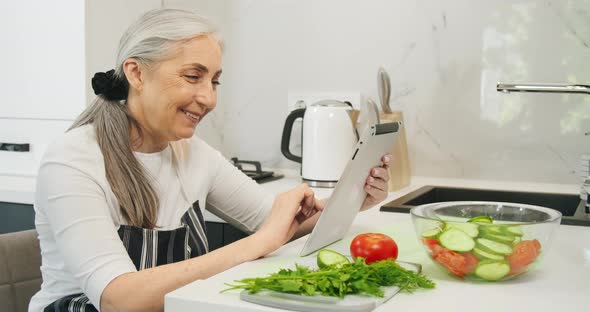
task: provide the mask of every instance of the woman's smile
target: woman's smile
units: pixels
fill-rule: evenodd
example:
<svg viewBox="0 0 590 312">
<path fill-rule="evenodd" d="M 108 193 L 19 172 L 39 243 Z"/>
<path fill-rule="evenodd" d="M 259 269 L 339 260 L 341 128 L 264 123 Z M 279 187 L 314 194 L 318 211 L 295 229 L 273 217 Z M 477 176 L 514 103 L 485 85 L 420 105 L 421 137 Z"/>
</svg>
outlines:
<svg viewBox="0 0 590 312">
<path fill-rule="evenodd" d="M 180 109 L 180 111 L 191 123 L 196 124 L 199 122 L 202 116 L 200 114 L 183 109 Z"/>
</svg>

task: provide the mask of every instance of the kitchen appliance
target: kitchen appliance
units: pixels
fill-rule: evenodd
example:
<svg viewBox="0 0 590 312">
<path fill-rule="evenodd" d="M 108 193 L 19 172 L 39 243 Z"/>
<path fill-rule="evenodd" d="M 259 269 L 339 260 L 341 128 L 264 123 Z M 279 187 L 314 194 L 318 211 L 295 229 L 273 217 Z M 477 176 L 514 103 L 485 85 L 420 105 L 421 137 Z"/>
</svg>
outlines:
<svg viewBox="0 0 590 312">
<path fill-rule="evenodd" d="M 261 163 L 258 161 L 239 160 L 237 157 L 232 157 L 231 162 L 241 171 L 249 177 L 256 181 L 259 184 L 276 180 L 285 176 L 271 171 L 263 171 L 261 167 Z M 245 165 L 254 166 L 254 170 L 250 169 L 244 169 Z"/>
<path fill-rule="evenodd" d="M 322 100 L 303 108 L 294 110 L 287 116 L 282 134 L 281 151 L 286 158 L 301 164 L 301 172 L 302 180 L 313 187 L 334 187 L 339 179 L 358 139 L 355 127 L 358 111 L 353 110 L 351 103 L 334 100 Z M 290 152 L 291 134 L 295 120 L 300 118 L 303 120 L 301 137 L 302 155 L 298 156 Z"/>
</svg>

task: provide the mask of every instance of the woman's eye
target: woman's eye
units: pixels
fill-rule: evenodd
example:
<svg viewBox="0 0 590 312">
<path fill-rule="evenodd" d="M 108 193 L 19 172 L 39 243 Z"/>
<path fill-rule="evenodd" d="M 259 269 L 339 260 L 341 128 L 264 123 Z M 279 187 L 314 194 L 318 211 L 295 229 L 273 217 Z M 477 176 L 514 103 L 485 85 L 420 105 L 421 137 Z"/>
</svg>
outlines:
<svg viewBox="0 0 590 312">
<path fill-rule="evenodd" d="M 217 86 L 221 85 L 220 81 L 212 81 L 213 84 Z"/>
<path fill-rule="evenodd" d="M 193 80 L 199 80 L 200 78 L 199 76 L 189 75 L 185 75 L 186 78 Z"/>
</svg>

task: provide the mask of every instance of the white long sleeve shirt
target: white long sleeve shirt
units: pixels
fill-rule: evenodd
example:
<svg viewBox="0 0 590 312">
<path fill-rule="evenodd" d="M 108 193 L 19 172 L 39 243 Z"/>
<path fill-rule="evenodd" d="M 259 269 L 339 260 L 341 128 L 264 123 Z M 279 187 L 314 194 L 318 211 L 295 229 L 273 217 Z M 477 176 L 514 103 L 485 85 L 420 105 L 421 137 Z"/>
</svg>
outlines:
<svg viewBox="0 0 590 312">
<path fill-rule="evenodd" d="M 98 310 L 102 292 L 110 281 L 123 274 L 137 271 L 117 233 L 119 226 L 126 224 L 120 213 L 118 202 L 106 178 L 104 160 L 91 125 L 86 125 L 69 131 L 49 147 L 42 159 L 37 180 L 35 200 L 35 222 L 39 237 L 42 256 L 41 270 L 43 281 L 41 289 L 32 299 L 28 311 L 41 311 L 48 305 L 56 300 L 71 294 L 84 293 Z M 181 226 L 181 218 L 194 201 L 199 200 L 200 205 L 231 224 L 247 232 L 253 232 L 259 227 L 270 210 L 274 196 L 266 192 L 256 183 L 237 169 L 217 151 L 196 136 L 190 139 L 172 142 L 163 151 L 151 154 L 134 153 L 152 178 L 152 183 L 159 195 L 160 203 L 157 221 L 158 230 L 174 229 Z M 181 184 L 186 188 L 188 200 L 181 196 Z M 173 157 L 180 169 L 175 171 Z"/>
</svg>

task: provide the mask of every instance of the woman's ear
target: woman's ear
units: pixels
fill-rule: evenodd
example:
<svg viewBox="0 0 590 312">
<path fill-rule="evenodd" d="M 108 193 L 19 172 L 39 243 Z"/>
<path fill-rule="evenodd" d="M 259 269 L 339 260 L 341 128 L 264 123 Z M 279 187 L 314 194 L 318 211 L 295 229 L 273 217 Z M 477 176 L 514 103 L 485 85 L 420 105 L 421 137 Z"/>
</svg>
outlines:
<svg viewBox="0 0 590 312">
<path fill-rule="evenodd" d="M 144 78 L 142 68 L 138 61 L 132 58 L 128 58 L 123 64 L 123 69 L 126 77 L 129 83 L 130 87 L 140 91 L 142 90 Z"/>
</svg>

